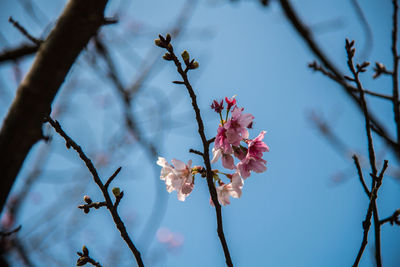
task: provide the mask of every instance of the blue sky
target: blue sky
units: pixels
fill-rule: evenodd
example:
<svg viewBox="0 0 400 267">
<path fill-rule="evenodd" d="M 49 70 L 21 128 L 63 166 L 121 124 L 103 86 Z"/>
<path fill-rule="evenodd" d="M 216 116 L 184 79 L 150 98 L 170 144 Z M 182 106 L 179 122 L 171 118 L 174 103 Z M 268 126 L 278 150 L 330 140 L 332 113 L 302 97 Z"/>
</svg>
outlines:
<svg viewBox="0 0 400 267">
<path fill-rule="evenodd" d="M 175 48 L 178 52 L 185 49 L 200 63 L 200 68 L 189 73 L 197 94 L 208 137 L 215 136 L 219 118 L 209 107 L 213 99 L 237 95 L 237 103 L 255 116 L 255 125 L 249 136 L 256 137 L 261 130 L 267 130 L 265 140 L 271 150 L 266 155 L 268 172 L 253 175 L 246 181 L 241 198 L 232 200 L 231 205 L 222 209 L 226 236 L 235 266 L 350 266 L 353 262 L 362 240 L 362 224 L 369 202 L 363 191 L 350 155 L 341 155 L 320 135 L 309 120 L 311 110 L 326 119 L 333 130 L 354 153 L 367 156 L 363 116 L 337 85 L 306 67 L 315 58 L 287 21 L 274 0 L 269 8 L 263 8 L 255 1 L 240 1 L 236 3 L 200 0 Z M 99 169 L 104 178 L 120 165 L 124 168 L 115 184 L 126 192 L 120 209 L 134 240 L 143 233 L 155 199 L 155 185 L 162 189 L 163 199 L 168 204 L 160 227 L 170 229 L 183 244 L 177 249 L 168 249 L 154 238 L 144 258 L 151 266 L 224 266 L 224 258 L 216 231 L 215 211 L 209 204 L 209 196 L 205 181 L 197 178 L 195 189 L 185 202 L 177 201 L 175 192 L 168 195 L 154 170 L 155 162 L 150 162 L 139 146 L 132 146 L 134 150 L 124 149 L 109 160 L 110 164 Z M 68 267 L 76 260 L 73 254 L 84 243 L 91 249 L 93 257 L 106 265 L 108 253 L 115 247 L 121 247 L 121 266 L 130 266 L 133 258 L 118 236 L 106 211 L 96 211 L 86 215 L 76 209 L 84 194 L 90 194 L 94 200 L 100 195 L 74 152 L 66 150 L 61 139 L 55 135 L 53 153 L 47 162 L 43 176 L 32 192 L 41 196 L 41 205 L 26 203 L 20 223 L 32 223 L 44 207 L 58 199 L 72 180 L 85 179 L 85 187 L 68 194 L 70 206 L 66 206 L 56 220 L 60 225 L 52 233 L 67 236 L 75 219 L 84 222 L 78 235 L 71 236 L 69 241 L 55 245 L 51 250 L 52 255 L 59 255 Z M 170 62 L 159 60 L 152 76 L 138 94 L 133 111 L 137 116 L 147 137 L 162 145 L 160 154 L 169 160 L 175 158 L 201 165 L 201 159 L 187 151 L 201 148 L 190 100 L 184 88 L 170 83 L 179 76 Z M 109 143 L 121 133 L 123 122 L 118 106 L 119 100 L 109 83 L 94 74 L 82 55 L 66 82 L 77 78 L 80 83 L 68 100 L 68 113 L 60 120 L 66 130 L 91 154 L 108 153 Z M 134 1 L 125 7 L 120 23 L 101 30 L 117 60 L 118 70 L 124 82 L 129 85 L 142 66 L 139 59 L 151 55 L 158 56 L 161 50 L 152 44 L 158 33 L 165 34 L 180 11 L 184 1 Z M 365 45 L 365 34 L 349 1 L 307 1 L 292 1 L 306 23 L 316 29 L 316 38 L 335 64 L 347 71 L 344 44 L 345 38 L 356 39 L 357 54 Z M 384 62 L 390 68 L 392 60 L 390 52 L 391 1 L 371 1 L 362 2 L 362 7 L 373 31 L 374 43 L 368 60 Z M 6 20 L 11 15 L 38 37 L 43 31 L 47 20 L 37 24 L 13 1 L 0 2 L 0 30 L 11 46 L 25 40 Z M 400 230 L 385 224 L 382 228 L 382 251 L 384 267 L 400 265 L 399 246 Z M 386 176 L 377 202 L 381 217 L 389 216 L 399 205 L 399 180 Z M 1 80 L 11 96 L 1 103 L 0 114 L 3 119 L 17 84 L 12 79 L 12 64 L 5 64 L 0 67 Z M 387 127 L 393 130 L 392 107 L 382 100 L 368 100 Z M 37 4 L 50 22 L 61 12 L 64 1 L 44 1 Z M 390 79 L 371 80 L 371 69 L 361 77 L 366 87 L 390 93 Z M 361 262 L 361 266 L 373 266 L 373 233 Z M 395 167 L 396 161 L 376 137 L 378 159 L 387 158 Z M 164 99 L 166 95 L 170 102 L 154 108 L 160 113 L 155 119 L 151 108 L 155 99 Z M 35 146 L 20 176 L 28 173 L 39 146 Z M 20 235 L 28 241 L 34 230 L 23 226 Z M 118 7 L 119 1 L 111 1 L 107 13 L 111 16 Z M 139 29 L 139 34 L 115 34 L 127 29 Z M 32 58 L 21 64 L 24 73 L 29 70 Z M 66 85 L 55 100 L 61 102 Z M 99 107 L 98 102 L 106 100 L 112 104 Z M 333 181 L 339 174 L 345 178 L 339 183 Z M 55 175 L 60 182 L 51 182 Z M 369 170 L 366 164 L 365 177 Z"/>
</svg>

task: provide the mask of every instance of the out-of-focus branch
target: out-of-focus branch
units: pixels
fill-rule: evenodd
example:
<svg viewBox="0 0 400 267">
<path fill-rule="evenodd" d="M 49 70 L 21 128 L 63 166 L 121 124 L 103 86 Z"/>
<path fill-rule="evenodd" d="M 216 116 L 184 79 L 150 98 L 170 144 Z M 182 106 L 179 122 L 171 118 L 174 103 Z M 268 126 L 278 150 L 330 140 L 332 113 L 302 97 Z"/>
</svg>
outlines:
<svg viewBox="0 0 400 267">
<path fill-rule="evenodd" d="M 17 60 L 23 57 L 31 55 L 37 52 L 39 48 L 40 47 L 34 44 L 22 44 L 22 45 L 12 48 L 3 50 L 3 51 L 0 55 L 0 62 L 13 61 Z"/>
<path fill-rule="evenodd" d="M 113 189 L 113 193 L 116 198 L 115 204 L 112 201 L 110 195 L 107 189 L 104 185 L 100 178 L 97 171 L 92 162 L 86 155 L 83 151 L 81 147 L 64 132 L 60 125 L 57 121 L 53 121 L 50 117 L 47 117 L 47 120 L 50 124 L 56 131 L 59 135 L 63 137 L 66 143 L 67 148 L 72 147 L 79 155 L 79 156 L 84 162 L 92 175 L 93 179 L 100 189 L 101 190 L 105 200 L 107 208 L 111 214 L 115 224 L 125 242 L 126 242 L 136 259 L 138 266 L 142 267 L 144 265 L 139 251 L 134 244 L 128 233 L 124 224 L 117 211 L 117 207 L 123 195 L 123 192 L 117 192 L 118 190 Z M 116 171 L 112 176 L 116 175 Z"/>
<path fill-rule="evenodd" d="M 98 29 L 102 25 L 104 18 L 103 13 L 108 0 L 70 0 L 60 17 L 56 25 L 48 37 L 42 44 L 31 69 L 19 87 L 15 98 L 6 116 L 0 132 L 0 150 L 2 154 L 0 158 L 0 168 L 2 172 L 2 178 L 0 182 L 0 211 L 2 210 L 12 185 L 15 180 L 25 158 L 33 145 L 42 138 L 42 131 L 43 117 L 50 113 L 51 104 L 72 65 L 81 51 L 86 45 L 90 38 L 95 35 Z"/>
</svg>

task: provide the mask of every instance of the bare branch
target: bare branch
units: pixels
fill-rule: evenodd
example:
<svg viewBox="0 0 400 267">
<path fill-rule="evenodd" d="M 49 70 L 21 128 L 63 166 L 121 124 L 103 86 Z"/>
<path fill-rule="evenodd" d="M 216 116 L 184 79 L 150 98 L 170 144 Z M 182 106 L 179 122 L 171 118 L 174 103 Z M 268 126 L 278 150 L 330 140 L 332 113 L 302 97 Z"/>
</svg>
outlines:
<svg viewBox="0 0 400 267">
<path fill-rule="evenodd" d="M 103 184 L 99 176 L 97 171 L 92 162 L 85 154 L 80 146 L 65 133 L 58 122 L 53 120 L 49 117 L 47 117 L 47 120 L 50 124 L 56 131 L 59 135 L 63 137 L 66 143 L 67 148 L 71 147 L 78 153 L 80 158 L 83 160 L 91 174 L 95 182 L 101 190 L 104 197 L 106 205 L 111 214 L 115 224 L 125 242 L 126 242 L 136 259 L 137 263 L 140 267 L 144 266 L 142 261 L 140 252 L 138 250 L 129 236 L 127 232 L 126 228 L 117 211 L 117 207 L 120 200 L 116 195 L 117 200 L 115 204 L 113 204 L 110 196 L 107 190 Z M 121 194 L 122 199 L 122 191 Z"/>
</svg>

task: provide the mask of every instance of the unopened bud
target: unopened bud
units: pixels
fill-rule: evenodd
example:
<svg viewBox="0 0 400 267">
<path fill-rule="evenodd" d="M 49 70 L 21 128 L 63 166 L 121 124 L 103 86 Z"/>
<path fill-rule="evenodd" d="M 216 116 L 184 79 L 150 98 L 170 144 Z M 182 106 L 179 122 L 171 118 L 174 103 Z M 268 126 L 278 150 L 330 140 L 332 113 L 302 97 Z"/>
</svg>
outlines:
<svg viewBox="0 0 400 267">
<path fill-rule="evenodd" d="M 181 55 L 183 60 L 186 62 L 189 60 L 189 53 L 185 50 L 184 50 Z"/>
<path fill-rule="evenodd" d="M 163 59 L 169 61 L 173 60 L 173 58 L 171 54 L 169 53 L 165 53 L 163 57 Z"/>
<path fill-rule="evenodd" d="M 89 254 L 89 252 L 86 246 L 84 245 L 83 244 L 82 251 L 85 256 L 88 256 Z"/>
<path fill-rule="evenodd" d="M 159 39 L 156 39 L 155 41 L 155 45 L 163 48 L 165 47 L 163 42 Z"/>
<path fill-rule="evenodd" d="M 199 67 L 199 63 L 196 61 L 194 61 L 191 65 L 191 69 L 197 69 Z"/>
<path fill-rule="evenodd" d="M 89 262 L 89 261 L 88 257 L 84 256 L 79 258 L 78 257 L 77 264 L 75 265 L 79 266 L 82 266 Z"/>
<path fill-rule="evenodd" d="M 118 197 L 119 196 L 121 192 L 119 187 L 114 187 L 113 189 L 112 187 L 112 192 L 115 197 Z"/>
<path fill-rule="evenodd" d="M 169 34 L 167 34 L 166 37 L 166 42 L 169 43 L 170 43 L 171 39 L 171 35 Z"/>
<path fill-rule="evenodd" d="M 92 202 L 91 198 L 87 195 L 85 195 L 83 199 L 84 199 L 84 200 L 87 204 L 91 204 Z"/>
</svg>

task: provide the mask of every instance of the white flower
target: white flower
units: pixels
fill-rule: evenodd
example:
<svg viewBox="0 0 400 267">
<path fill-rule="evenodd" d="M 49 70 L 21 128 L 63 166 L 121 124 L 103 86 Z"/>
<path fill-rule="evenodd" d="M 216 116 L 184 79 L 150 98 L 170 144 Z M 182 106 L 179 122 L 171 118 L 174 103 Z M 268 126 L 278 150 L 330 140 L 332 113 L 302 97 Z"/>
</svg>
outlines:
<svg viewBox="0 0 400 267">
<path fill-rule="evenodd" d="M 243 184 L 244 184 L 243 180 L 238 173 L 234 173 L 232 177 L 231 183 L 219 185 L 216 189 L 218 198 L 218 202 L 222 205 L 225 206 L 230 204 L 230 197 L 236 198 L 240 198 L 242 193 Z M 211 199 L 210 200 L 210 204 L 213 205 L 213 203 Z"/>
<path fill-rule="evenodd" d="M 193 176 L 191 172 L 191 165 L 193 161 L 189 160 L 188 165 L 179 160 L 173 159 L 172 162 L 173 166 L 168 163 L 165 158 L 159 156 L 157 164 L 162 167 L 160 177 L 160 179 L 165 181 L 167 191 L 170 193 L 175 190 L 177 191 L 177 196 L 179 201 L 185 201 L 185 198 L 193 191 L 194 185 Z"/>
</svg>

